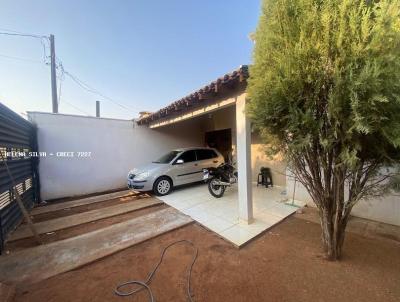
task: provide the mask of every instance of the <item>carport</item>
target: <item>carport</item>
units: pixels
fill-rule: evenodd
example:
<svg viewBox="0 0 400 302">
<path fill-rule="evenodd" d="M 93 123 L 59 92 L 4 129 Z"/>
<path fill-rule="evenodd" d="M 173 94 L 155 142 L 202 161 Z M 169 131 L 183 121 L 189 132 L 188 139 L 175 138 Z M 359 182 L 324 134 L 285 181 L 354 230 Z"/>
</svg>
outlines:
<svg viewBox="0 0 400 302">
<path fill-rule="evenodd" d="M 246 114 L 246 95 L 245 91 L 248 74 L 247 66 L 241 66 L 239 69 L 227 74 L 206 86 L 158 111 L 144 116 L 138 121 L 138 125 L 145 125 L 154 130 L 160 130 L 166 127 L 175 129 L 175 135 L 179 136 L 180 130 L 194 123 L 201 133 L 203 146 L 215 147 L 227 158 L 231 158 L 236 164 L 239 175 L 237 188 L 229 188 L 224 197 L 218 200 L 212 197 L 205 186 L 194 186 L 178 189 L 170 195 L 160 198 L 166 203 L 189 215 L 194 219 L 239 246 L 283 219 L 295 212 L 296 208 L 284 203 L 286 201 L 284 173 L 286 166 L 282 160 L 268 160 L 258 141 L 258 133 L 252 133 L 250 120 Z M 274 166 L 274 176 L 282 181 L 272 188 L 258 187 L 253 183 L 257 176 L 259 169 L 261 165 Z"/>
</svg>

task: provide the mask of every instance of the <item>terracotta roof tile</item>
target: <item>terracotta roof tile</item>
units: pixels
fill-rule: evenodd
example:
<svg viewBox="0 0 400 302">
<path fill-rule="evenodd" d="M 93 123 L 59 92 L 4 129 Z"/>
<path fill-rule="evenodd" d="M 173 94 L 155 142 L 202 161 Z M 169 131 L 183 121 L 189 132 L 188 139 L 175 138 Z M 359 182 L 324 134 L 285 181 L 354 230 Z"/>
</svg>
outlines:
<svg viewBox="0 0 400 302">
<path fill-rule="evenodd" d="M 145 116 L 139 119 L 138 122 L 140 124 L 147 124 L 153 121 L 166 117 L 175 113 L 182 110 L 186 109 L 204 98 L 204 95 L 213 91 L 217 94 L 222 86 L 231 85 L 235 85 L 247 79 L 248 77 L 248 65 L 241 65 L 238 69 L 232 72 L 228 73 L 205 86 L 199 89 L 191 94 L 186 96 L 155 112 Z"/>
</svg>

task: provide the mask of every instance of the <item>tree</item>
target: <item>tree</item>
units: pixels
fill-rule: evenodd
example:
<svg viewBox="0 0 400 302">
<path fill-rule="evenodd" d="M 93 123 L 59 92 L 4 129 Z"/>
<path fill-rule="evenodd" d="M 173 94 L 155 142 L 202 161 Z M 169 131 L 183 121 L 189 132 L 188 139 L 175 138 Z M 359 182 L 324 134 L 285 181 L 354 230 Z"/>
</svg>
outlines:
<svg viewBox="0 0 400 302">
<path fill-rule="evenodd" d="M 360 199 L 381 196 L 393 186 L 400 157 L 400 0 L 369 1 L 365 0 L 265 0 L 255 37 L 254 63 L 251 67 L 247 90 L 249 98 L 249 114 L 271 147 L 271 151 L 282 153 L 287 158 L 289 168 L 297 179 L 304 185 L 317 206 L 321 221 L 323 246 L 328 259 L 336 260 L 340 258 L 347 224 L 351 210 Z"/>
</svg>

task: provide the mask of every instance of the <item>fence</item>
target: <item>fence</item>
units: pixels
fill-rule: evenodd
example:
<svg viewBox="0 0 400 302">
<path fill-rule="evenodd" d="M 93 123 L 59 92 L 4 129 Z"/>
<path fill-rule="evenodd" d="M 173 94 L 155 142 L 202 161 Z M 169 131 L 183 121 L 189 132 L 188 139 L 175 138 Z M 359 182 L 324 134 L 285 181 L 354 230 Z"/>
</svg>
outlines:
<svg viewBox="0 0 400 302">
<path fill-rule="evenodd" d="M 37 149 L 36 130 L 35 126 L 2 104 L 0 102 L 0 149 L 15 180 L 15 186 L 25 205 L 29 210 L 40 199 L 39 192 L 39 179 L 37 169 L 38 164 Z M 3 250 L 5 241 L 9 232 L 15 228 L 22 220 L 22 214 L 15 200 L 14 190 L 13 185 L 9 177 L 3 160 L 0 157 L 0 254 Z"/>
</svg>

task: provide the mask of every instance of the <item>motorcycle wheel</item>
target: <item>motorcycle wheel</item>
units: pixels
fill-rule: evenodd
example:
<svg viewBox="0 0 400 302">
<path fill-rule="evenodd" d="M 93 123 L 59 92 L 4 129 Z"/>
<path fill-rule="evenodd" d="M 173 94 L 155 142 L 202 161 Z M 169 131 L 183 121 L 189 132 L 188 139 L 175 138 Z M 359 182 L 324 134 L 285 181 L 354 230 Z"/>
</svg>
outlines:
<svg viewBox="0 0 400 302">
<path fill-rule="evenodd" d="M 214 178 L 208 182 L 208 187 L 210 194 L 216 198 L 221 198 L 225 192 L 226 186 L 222 186 L 217 184 L 218 182 L 218 180 Z"/>
</svg>

